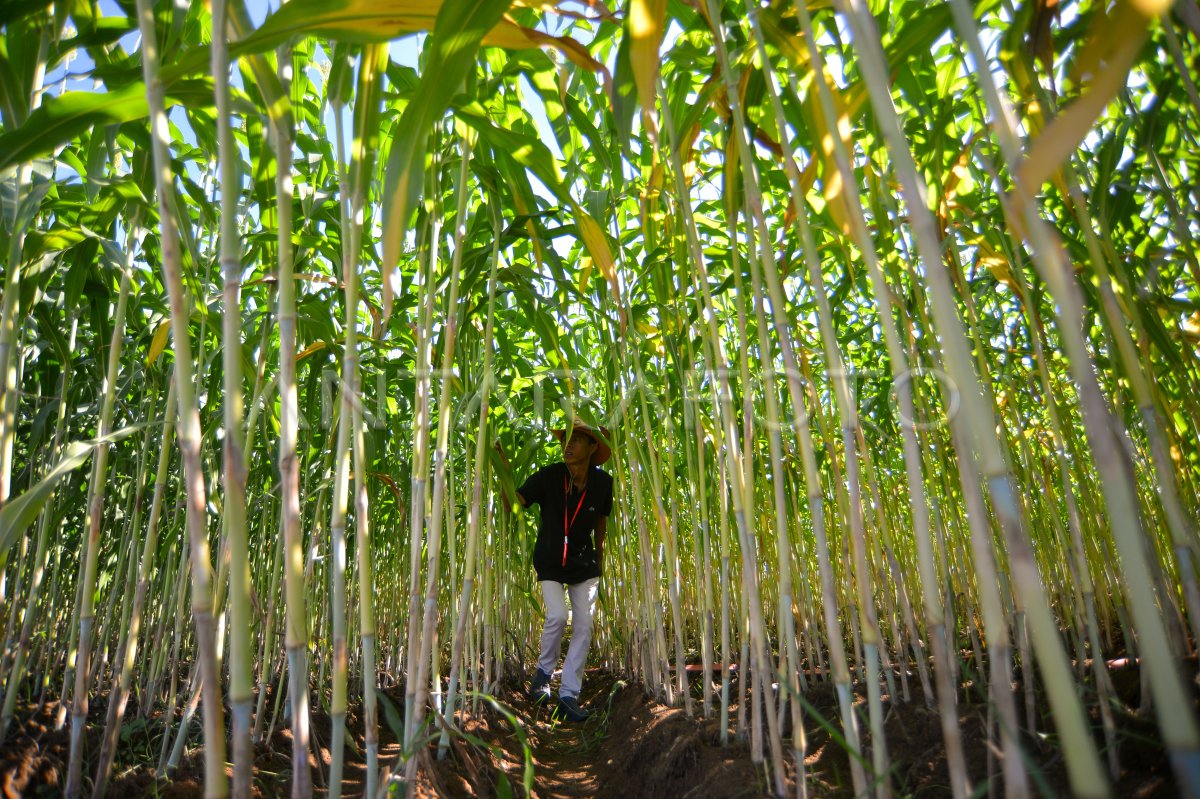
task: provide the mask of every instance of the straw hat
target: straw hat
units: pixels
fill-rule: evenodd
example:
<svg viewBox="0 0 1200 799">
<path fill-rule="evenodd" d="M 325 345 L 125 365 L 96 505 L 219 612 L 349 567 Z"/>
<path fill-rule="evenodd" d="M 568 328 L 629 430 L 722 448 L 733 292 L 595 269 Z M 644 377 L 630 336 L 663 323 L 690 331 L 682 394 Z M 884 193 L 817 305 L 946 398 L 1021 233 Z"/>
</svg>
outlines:
<svg viewBox="0 0 1200 799">
<path fill-rule="evenodd" d="M 592 456 L 591 464 L 595 466 L 600 465 L 608 461 L 612 454 L 611 449 L 607 443 L 609 432 L 606 427 L 592 428 L 576 417 L 572 432 L 584 432 L 596 442 L 597 447 Z M 559 428 L 552 431 L 556 438 L 565 445 L 566 428 Z"/>
</svg>

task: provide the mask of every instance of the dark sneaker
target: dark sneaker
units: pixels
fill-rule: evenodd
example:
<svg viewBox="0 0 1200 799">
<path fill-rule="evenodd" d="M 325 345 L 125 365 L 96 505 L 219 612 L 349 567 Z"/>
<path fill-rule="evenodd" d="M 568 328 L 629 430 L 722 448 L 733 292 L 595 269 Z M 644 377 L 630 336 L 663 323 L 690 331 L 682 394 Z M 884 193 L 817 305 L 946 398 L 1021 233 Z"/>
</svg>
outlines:
<svg viewBox="0 0 1200 799">
<path fill-rule="evenodd" d="M 556 720 L 577 723 L 582 722 L 590 717 L 590 712 L 579 707 L 577 698 L 569 696 L 560 696 L 558 703 L 553 715 Z"/>
<path fill-rule="evenodd" d="M 534 673 L 531 679 L 529 691 L 529 698 L 537 704 L 542 704 L 550 701 L 552 697 L 552 693 L 550 687 L 551 675 L 545 673 L 540 668 L 536 668 Z"/>
</svg>

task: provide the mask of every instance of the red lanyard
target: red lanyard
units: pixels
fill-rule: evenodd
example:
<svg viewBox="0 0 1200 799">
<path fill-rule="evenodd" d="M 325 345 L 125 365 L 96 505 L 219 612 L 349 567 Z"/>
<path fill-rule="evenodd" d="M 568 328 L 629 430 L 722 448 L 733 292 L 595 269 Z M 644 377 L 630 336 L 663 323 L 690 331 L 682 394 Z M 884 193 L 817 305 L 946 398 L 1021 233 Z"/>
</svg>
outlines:
<svg viewBox="0 0 1200 799">
<path fill-rule="evenodd" d="M 569 530 L 578 516 L 582 506 L 587 490 L 585 485 L 574 513 L 568 520 L 566 502 L 569 498 L 569 486 L 567 478 L 564 478 L 564 535 L 563 558 L 563 566 L 566 566 L 568 552 L 569 534 Z"/>
</svg>

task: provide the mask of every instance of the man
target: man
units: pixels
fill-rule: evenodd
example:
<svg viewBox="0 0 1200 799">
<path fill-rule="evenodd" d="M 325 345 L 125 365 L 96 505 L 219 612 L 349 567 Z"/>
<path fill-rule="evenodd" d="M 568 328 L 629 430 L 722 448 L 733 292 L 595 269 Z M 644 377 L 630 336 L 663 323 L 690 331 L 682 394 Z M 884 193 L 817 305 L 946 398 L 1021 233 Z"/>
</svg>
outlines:
<svg viewBox="0 0 1200 799">
<path fill-rule="evenodd" d="M 521 506 L 539 504 L 541 517 L 532 561 L 542 590 L 546 613 L 539 660 L 531 680 L 530 695 L 538 704 L 551 700 L 550 680 L 558 662 L 568 618 L 566 598 L 570 598 L 572 634 L 563 669 L 555 717 L 573 722 L 583 722 L 590 714 L 577 704 L 592 634 L 592 618 L 599 580 L 603 570 L 603 553 L 608 517 L 612 511 L 613 477 L 597 467 L 612 457 L 605 428 L 594 430 L 577 419 L 572 431 L 557 430 L 553 432 L 563 443 L 563 461 L 543 468 L 529 477 L 516 493 Z"/>
</svg>

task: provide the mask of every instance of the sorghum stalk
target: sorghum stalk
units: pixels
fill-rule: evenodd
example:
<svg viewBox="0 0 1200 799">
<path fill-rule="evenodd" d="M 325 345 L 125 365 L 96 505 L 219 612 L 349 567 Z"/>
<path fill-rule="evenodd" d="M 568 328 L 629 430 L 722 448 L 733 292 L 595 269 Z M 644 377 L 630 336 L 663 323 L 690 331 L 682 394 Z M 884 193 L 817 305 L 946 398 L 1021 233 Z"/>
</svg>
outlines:
<svg viewBox="0 0 1200 799">
<path fill-rule="evenodd" d="M 168 293 L 175 357 L 174 373 L 178 403 L 178 437 L 185 473 L 188 536 L 190 541 L 192 612 L 195 628 L 198 669 L 204 704 L 205 799 L 220 799 L 226 796 L 224 716 L 212 615 L 212 567 L 205 518 L 207 496 L 200 453 L 201 435 L 199 412 L 196 397 L 190 334 L 189 301 L 183 290 L 182 262 L 169 149 L 169 128 L 164 106 L 164 86 L 159 74 L 159 52 L 153 5 L 149 0 L 137 0 L 137 8 L 142 44 L 143 69 L 150 115 L 152 151 L 161 230 L 160 241 L 164 282 Z"/>
<path fill-rule="evenodd" d="M 82 578 L 82 602 L 79 615 L 79 645 L 71 714 L 71 745 L 66 783 L 64 794 L 70 799 L 74 799 L 81 794 L 84 739 L 84 728 L 88 712 L 88 695 L 90 691 L 91 649 L 93 641 L 94 610 L 101 527 L 106 489 L 109 480 L 108 467 L 110 444 L 100 443 L 94 456 L 89 495 L 86 536 L 81 557 L 84 567 Z M 115 396 L 115 386 L 125 332 L 125 319 L 131 285 L 131 265 L 127 262 L 122 270 L 119 294 L 114 315 L 113 329 L 108 351 L 107 369 L 103 386 L 98 436 L 102 441 L 110 434 Z M 135 243 L 132 233 L 129 239 L 130 248 Z"/>
</svg>

